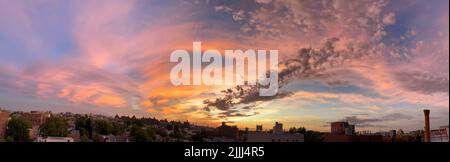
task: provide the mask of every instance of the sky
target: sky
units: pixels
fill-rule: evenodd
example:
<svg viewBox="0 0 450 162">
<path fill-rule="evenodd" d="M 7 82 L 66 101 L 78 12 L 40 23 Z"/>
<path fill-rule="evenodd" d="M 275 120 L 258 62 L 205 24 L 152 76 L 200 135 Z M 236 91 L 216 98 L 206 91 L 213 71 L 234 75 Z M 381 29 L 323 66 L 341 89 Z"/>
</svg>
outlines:
<svg viewBox="0 0 450 162">
<path fill-rule="evenodd" d="M 270 129 L 276 121 L 283 123 L 285 128 L 296 126 L 319 131 L 330 131 L 329 123 L 335 121 L 346 121 L 356 125 L 356 131 L 368 130 L 375 131 L 398 129 L 409 131 L 423 128 L 423 109 L 431 109 L 431 128 L 437 128 L 449 124 L 449 0 L 301 0 L 195 0 L 191 1 L 173 0 L 38 0 L 0 0 L 0 107 L 12 111 L 24 111 L 37 110 L 57 112 L 91 113 L 109 115 L 132 115 L 174 120 L 186 120 L 199 125 L 217 126 L 223 121 L 239 127 L 254 129 L 257 124 L 262 124 L 265 129 Z M 171 68 L 177 64 L 169 62 L 171 52 L 178 49 L 192 50 L 193 41 L 202 41 L 202 50 L 216 49 L 222 52 L 227 49 L 279 50 L 279 76 L 282 83 L 278 95 L 271 97 L 257 97 L 248 88 L 240 95 L 226 94 L 223 90 L 241 91 L 232 86 L 172 86 L 169 77 Z"/>
</svg>

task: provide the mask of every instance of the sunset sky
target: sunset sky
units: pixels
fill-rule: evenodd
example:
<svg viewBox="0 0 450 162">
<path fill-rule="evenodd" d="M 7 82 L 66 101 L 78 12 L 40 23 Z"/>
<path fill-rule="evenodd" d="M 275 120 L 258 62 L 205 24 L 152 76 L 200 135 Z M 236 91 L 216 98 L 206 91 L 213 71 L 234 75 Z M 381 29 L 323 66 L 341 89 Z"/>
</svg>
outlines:
<svg viewBox="0 0 450 162">
<path fill-rule="evenodd" d="M 377 131 L 401 128 L 406 131 L 423 129 L 423 108 L 431 109 L 431 128 L 437 128 L 449 124 L 449 0 L 443 0 L 263 0 L 194 0 L 190 1 L 176 0 L 0 0 L 0 107 L 12 111 L 49 110 L 55 112 L 91 113 L 110 115 L 132 115 L 174 120 L 188 120 L 196 124 L 216 126 L 223 120 L 240 127 L 254 128 L 256 124 L 263 124 L 265 129 L 271 128 L 277 120 L 287 127 L 300 126 L 319 131 L 329 131 L 329 122 L 346 120 L 356 125 L 356 129 Z M 271 98 L 236 98 L 236 104 L 224 105 L 205 102 L 223 99 L 225 94 L 220 92 L 233 86 L 172 86 L 169 77 L 171 68 L 176 64 L 169 62 L 170 52 L 179 49 L 192 50 L 193 41 L 201 41 L 203 50 L 216 49 L 223 53 L 225 49 L 252 49 L 279 50 L 280 71 L 291 68 L 285 62 L 289 60 L 301 60 L 303 69 L 289 75 L 280 90 L 279 95 Z"/>
</svg>

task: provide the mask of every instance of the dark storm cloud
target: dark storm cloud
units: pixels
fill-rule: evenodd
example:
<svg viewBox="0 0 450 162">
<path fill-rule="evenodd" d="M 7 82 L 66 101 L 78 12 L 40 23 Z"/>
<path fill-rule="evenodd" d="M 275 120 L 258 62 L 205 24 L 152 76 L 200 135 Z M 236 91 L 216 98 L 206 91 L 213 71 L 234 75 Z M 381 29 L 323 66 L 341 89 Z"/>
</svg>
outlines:
<svg viewBox="0 0 450 162">
<path fill-rule="evenodd" d="M 385 125 L 376 124 L 376 123 L 392 121 L 405 120 L 411 120 L 412 118 L 412 116 L 400 113 L 392 113 L 394 114 L 390 114 L 377 118 L 362 118 L 355 115 L 353 116 L 349 116 L 344 119 L 342 119 L 342 121 L 346 121 L 359 127 L 385 127 Z"/>
<path fill-rule="evenodd" d="M 239 110 L 229 110 L 219 113 L 218 117 L 221 118 L 238 117 L 247 117 L 257 115 L 259 114 L 259 112 L 247 113 L 240 112 Z"/>
</svg>

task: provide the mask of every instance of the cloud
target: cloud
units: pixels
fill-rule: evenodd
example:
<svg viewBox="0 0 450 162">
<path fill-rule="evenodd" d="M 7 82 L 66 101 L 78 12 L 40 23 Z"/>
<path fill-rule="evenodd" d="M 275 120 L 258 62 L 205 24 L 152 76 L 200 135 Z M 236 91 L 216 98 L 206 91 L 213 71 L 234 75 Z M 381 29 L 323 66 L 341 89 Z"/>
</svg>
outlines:
<svg viewBox="0 0 450 162">
<path fill-rule="evenodd" d="M 236 117 L 248 117 L 253 116 L 259 114 L 258 112 L 254 112 L 249 114 L 250 113 L 242 113 L 237 110 L 229 110 L 227 111 L 226 111 L 219 113 L 218 118 L 226 119 Z"/>
<path fill-rule="evenodd" d="M 255 0 L 256 3 L 267 4 L 273 1 L 271 0 Z"/>
<path fill-rule="evenodd" d="M 393 12 L 386 14 L 383 18 L 382 22 L 386 25 L 390 25 L 395 24 L 396 20 L 395 17 L 395 13 L 391 13 Z"/>
<path fill-rule="evenodd" d="M 364 113 L 354 113 L 356 114 L 351 114 L 349 115 L 356 116 L 366 116 L 370 114 Z"/>
<path fill-rule="evenodd" d="M 390 63 L 386 61 L 396 55 L 385 51 L 392 50 L 400 50 L 406 48 L 401 46 L 389 46 L 382 41 L 389 33 L 385 27 L 389 25 L 396 25 L 396 13 L 387 9 L 389 1 L 320 1 L 286 1 L 280 0 L 250 9 L 235 9 L 230 6 L 215 6 L 222 11 L 227 10 L 231 17 L 236 17 L 235 11 L 246 13 L 247 17 L 239 17 L 240 31 L 248 34 L 248 38 L 276 40 L 283 42 L 296 42 L 297 44 L 289 47 L 298 51 L 294 53 L 285 53 L 280 66 L 279 78 L 281 87 L 293 82 L 305 80 L 318 80 L 331 87 L 343 87 L 351 85 L 370 91 L 381 97 L 375 99 L 365 96 L 366 100 L 347 100 L 346 102 L 360 103 L 369 102 L 374 99 L 380 102 L 396 102 L 390 99 L 398 96 L 391 96 L 403 90 L 410 91 L 416 91 L 422 93 L 427 91 L 434 93 L 437 89 L 448 90 L 448 78 L 443 77 L 414 79 L 405 77 L 411 77 L 408 71 L 390 67 Z M 242 89 L 238 87 L 225 90 L 221 97 L 205 100 L 205 111 L 214 108 L 224 111 L 230 110 L 242 104 L 264 102 L 286 97 L 296 97 L 288 92 L 272 98 L 254 97 L 253 88 Z M 414 103 L 414 99 L 405 97 L 405 102 Z M 424 83 L 429 86 L 418 86 Z"/>
<path fill-rule="evenodd" d="M 231 12 L 234 10 L 232 9 L 231 8 L 227 6 L 222 5 L 220 6 L 215 6 L 215 11 L 220 12 Z"/>
<path fill-rule="evenodd" d="M 395 75 L 395 79 L 400 82 L 400 86 L 403 86 L 401 87 L 410 91 L 414 91 L 425 94 L 440 93 L 438 92 L 445 93 L 449 93 L 449 79 L 447 78 L 437 76 L 429 74 L 430 73 L 423 73 L 416 71 L 401 71 L 403 72 L 398 72 L 393 75 Z"/>
<path fill-rule="evenodd" d="M 315 79 L 329 77 L 320 73 L 332 68 L 341 66 L 346 60 L 358 59 L 369 53 L 362 51 L 358 51 L 354 52 L 352 49 L 338 50 L 335 49 L 335 43 L 339 41 L 336 37 L 328 40 L 319 48 L 304 48 L 300 49 L 297 56 L 288 59 L 279 64 L 284 67 L 278 74 L 280 88 L 292 81 L 298 79 L 309 79 L 313 78 Z M 266 97 L 268 96 L 259 96 L 259 85 L 254 86 L 238 86 L 223 91 L 223 96 L 210 100 L 208 99 L 204 101 L 205 106 L 205 110 L 209 110 L 212 108 L 216 108 L 220 110 L 228 110 L 239 104 L 246 104 L 272 100 L 287 97 L 292 94 L 288 92 L 281 92 L 274 96 Z"/>
<path fill-rule="evenodd" d="M 238 21 L 244 20 L 245 16 L 245 12 L 242 10 L 234 12 L 233 13 L 233 17 L 232 15 L 233 20 Z"/>
<path fill-rule="evenodd" d="M 358 127 L 387 127 L 386 125 L 378 124 L 375 123 L 389 122 L 392 121 L 407 120 L 411 120 L 412 118 L 412 116 L 407 115 L 400 113 L 393 113 L 395 114 L 390 114 L 377 118 L 371 118 L 365 117 L 367 118 L 362 118 L 355 115 L 353 116 L 344 117 L 346 118 L 341 120 L 344 121 L 346 121 L 350 123 L 351 124 L 353 124 Z"/>
<path fill-rule="evenodd" d="M 178 22 L 179 18 L 168 18 L 151 25 L 137 22 L 136 15 L 145 14 L 135 1 L 114 1 L 97 1 L 92 3 L 72 2 L 72 9 L 77 12 L 67 20 L 72 26 L 73 38 L 77 48 L 69 55 L 54 62 L 48 59 L 41 60 L 35 59 L 21 66 L 10 68 L 0 68 L 6 70 L 1 74 L 0 84 L 7 89 L 25 94 L 34 95 L 42 99 L 61 99 L 76 105 L 83 104 L 89 104 L 94 107 L 98 106 L 140 109 L 150 104 L 142 104 L 148 98 L 147 94 L 154 87 L 160 87 L 169 85 L 164 81 L 164 72 L 170 69 L 169 64 L 157 64 L 159 58 L 161 63 L 169 62 L 162 59 L 174 48 L 189 45 L 192 41 L 185 31 L 189 31 L 193 26 L 191 22 Z M 24 3 L 13 3 L 20 7 L 24 18 L 30 17 L 28 11 L 35 6 Z M 27 18 L 20 22 L 28 22 Z M 30 29 L 34 29 L 31 25 Z"/>
</svg>

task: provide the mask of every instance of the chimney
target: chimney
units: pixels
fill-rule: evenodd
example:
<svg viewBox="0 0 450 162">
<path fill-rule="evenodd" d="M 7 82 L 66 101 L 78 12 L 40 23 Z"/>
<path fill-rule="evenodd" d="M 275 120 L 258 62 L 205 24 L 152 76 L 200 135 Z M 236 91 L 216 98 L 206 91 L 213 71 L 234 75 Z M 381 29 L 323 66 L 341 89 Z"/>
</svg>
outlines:
<svg viewBox="0 0 450 162">
<path fill-rule="evenodd" d="M 424 142 L 428 142 L 432 141 L 430 139 L 430 123 L 429 118 L 430 110 L 426 109 L 424 109 L 425 122 L 424 133 Z"/>
</svg>

